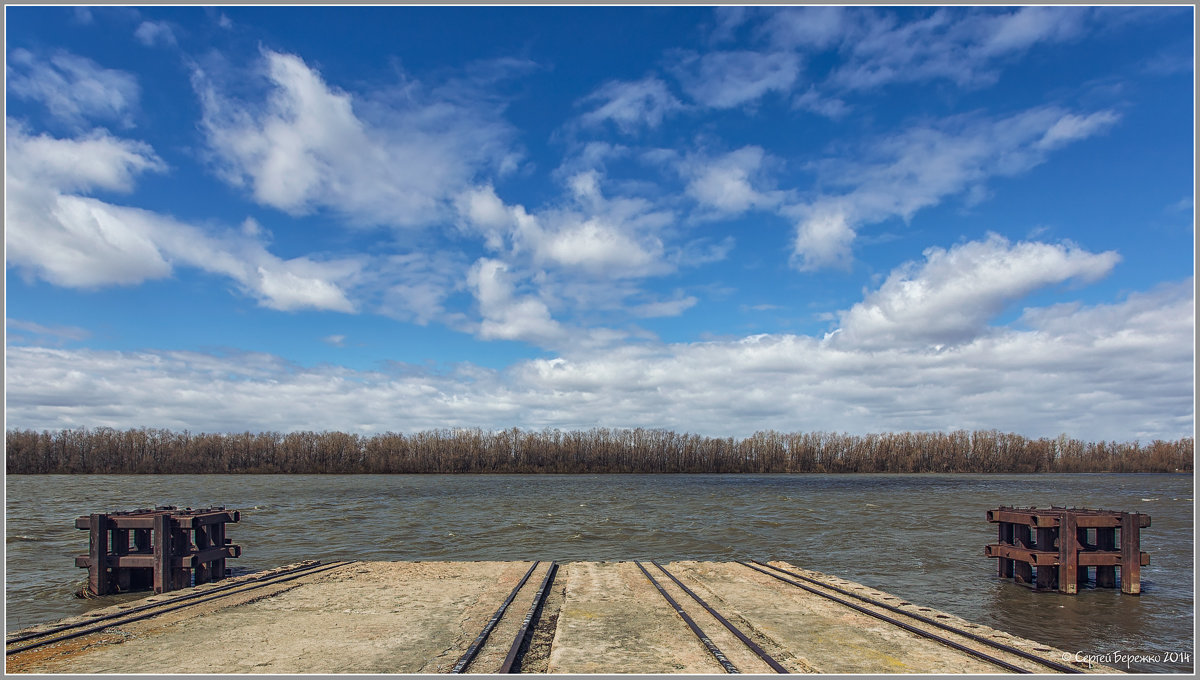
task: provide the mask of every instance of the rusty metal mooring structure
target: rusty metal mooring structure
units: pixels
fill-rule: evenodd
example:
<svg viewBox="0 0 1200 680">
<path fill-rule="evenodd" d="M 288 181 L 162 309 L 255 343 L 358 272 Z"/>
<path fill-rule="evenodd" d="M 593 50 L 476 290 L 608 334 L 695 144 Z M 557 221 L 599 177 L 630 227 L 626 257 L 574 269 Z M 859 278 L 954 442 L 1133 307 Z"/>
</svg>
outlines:
<svg viewBox="0 0 1200 680">
<path fill-rule="evenodd" d="M 1089 582 L 1089 570 L 1094 569 L 1096 587 L 1116 588 L 1116 574 L 1119 567 L 1121 591 L 1128 594 L 1140 594 L 1140 567 L 1149 565 L 1149 554 L 1140 551 L 1140 529 L 1151 526 L 1151 516 L 1139 513 L 1054 507 L 1048 509 L 1001 507 L 987 512 L 988 521 L 999 525 L 998 543 L 986 545 L 985 554 L 998 559 L 998 576 L 1029 585 L 1038 591 L 1055 590 L 1061 593 L 1076 594 L 1079 586 Z"/>
<path fill-rule="evenodd" d="M 94 595 L 149 589 L 159 593 L 221 580 L 226 576 L 225 559 L 241 556 L 241 548 L 225 537 L 225 523 L 240 521 L 240 513 L 219 507 L 195 510 L 164 506 L 158 508 L 82 516 L 76 519 L 76 528 L 90 531 L 89 554 L 76 557 L 76 566 L 90 569 L 87 590 Z"/>
</svg>

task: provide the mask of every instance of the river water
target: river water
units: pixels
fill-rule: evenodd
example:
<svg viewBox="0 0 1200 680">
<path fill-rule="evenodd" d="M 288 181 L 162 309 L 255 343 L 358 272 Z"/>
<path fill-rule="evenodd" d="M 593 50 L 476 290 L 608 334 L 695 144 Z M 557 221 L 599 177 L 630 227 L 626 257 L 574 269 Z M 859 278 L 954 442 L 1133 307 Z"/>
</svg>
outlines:
<svg viewBox="0 0 1200 680">
<path fill-rule="evenodd" d="M 419 560 L 699 560 L 778 559 L 850 579 L 962 617 L 1140 672 L 1191 672 L 1194 668 L 1193 476 L 1189 475 L 1046 474 L 1042 475 L 895 474 L 777 475 L 312 475 L 7 476 L 6 481 L 6 624 L 9 630 L 84 612 L 133 595 L 85 600 L 72 596 L 87 574 L 73 565 L 74 555 L 87 553 L 88 533 L 74 529 L 74 518 L 82 514 L 165 505 L 240 509 L 242 522 L 228 526 L 228 535 L 243 548 L 243 557 L 228 562 L 238 574 L 306 559 Z M 995 541 L 995 525 L 987 524 L 985 511 L 1003 505 L 1047 507 L 1051 504 L 1142 512 L 1152 515 L 1152 527 L 1142 530 L 1142 549 L 1151 554 L 1151 565 L 1142 569 L 1142 596 L 1122 595 L 1119 590 L 1087 589 L 1074 596 L 1034 592 L 996 577 L 996 562 L 983 556 L 983 545 Z"/>
</svg>

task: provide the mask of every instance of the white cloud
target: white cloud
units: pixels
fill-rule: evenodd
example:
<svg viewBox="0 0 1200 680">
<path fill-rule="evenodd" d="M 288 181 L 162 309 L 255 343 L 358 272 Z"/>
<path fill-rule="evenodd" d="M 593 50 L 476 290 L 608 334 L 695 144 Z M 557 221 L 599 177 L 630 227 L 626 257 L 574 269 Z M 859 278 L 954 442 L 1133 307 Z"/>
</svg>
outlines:
<svg viewBox="0 0 1200 680">
<path fill-rule="evenodd" d="M 825 267 L 848 268 L 852 260 L 851 246 L 856 236 L 856 232 L 847 219 L 846 211 L 834 205 L 825 205 L 812 211 L 798 224 L 791 259 L 792 266 L 802 271 L 809 271 Z"/>
<path fill-rule="evenodd" d="M 577 274 L 614 278 L 637 278 L 668 272 L 671 268 L 664 245 L 657 233 L 675 220 L 673 214 L 657 209 L 649 200 L 629 197 L 606 197 L 602 191 L 600 174 L 595 171 L 584 171 L 571 176 L 566 181 L 570 202 L 531 214 L 522 206 L 506 206 L 490 186 L 476 187 L 461 194 L 455 202 L 464 227 L 484 235 L 486 246 L 513 261 L 523 259 L 532 267 L 571 270 Z"/>
<path fill-rule="evenodd" d="M 850 107 L 841 99 L 834 97 L 829 97 L 819 94 L 815 88 L 811 88 L 803 94 L 793 99 L 793 107 L 802 110 L 806 110 L 836 121 L 841 119 L 850 111 Z"/>
<path fill-rule="evenodd" d="M 584 98 L 583 102 L 601 102 L 598 107 L 582 115 L 580 119 L 584 125 L 594 126 L 610 120 L 624 133 L 631 134 L 643 126 L 657 128 L 667 115 L 684 107 L 659 78 L 648 77 L 638 81 L 630 82 L 612 81 L 605 84 L 591 94 Z"/>
<path fill-rule="evenodd" d="M 684 89 L 694 100 L 705 106 L 722 109 L 731 108 L 756 101 L 771 91 L 788 92 L 800 73 L 800 57 L 791 52 L 724 51 L 707 53 L 701 56 L 692 54 L 684 55 L 674 70 Z"/>
<path fill-rule="evenodd" d="M 89 330 L 73 326 L 48 326 L 34 322 L 18 319 L 6 318 L 5 323 L 6 331 L 11 334 L 15 332 L 29 333 L 39 337 L 50 338 L 57 342 L 68 341 L 80 341 L 92 336 Z"/>
<path fill-rule="evenodd" d="M 1029 6 L 1020 8 L 1011 13 L 1007 13 L 987 20 L 979 50 L 982 54 L 991 55 L 1024 50 L 1040 42 L 1060 42 L 1070 40 L 1081 33 L 1090 13 L 1084 8 L 1048 7 Z"/>
<path fill-rule="evenodd" d="M 566 335 L 560 325 L 552 319 L 548 308 L 545 303 L 531 296 L 519 296 L 503 262 L 482 257 L 469 272 L 468 283 L 477 300 L 482 318 L 478 333 L 482 339 L 518 340 L 544 346 L 558 341 Z"/>
<path fill-rule="evenodd" d="M 817 165 L 827 190 L 806 203 L 786 206 L 780 211 L 798 221 L 792 261 L 802 269 L 815 269 L 826 265 L 845 266 L 853 240 L 860 226 L 896 217 L 908 220 L 919 210 L 937 204 L 949 196 L 965 193 L 968 200 L 981 200 L 986 194 L 985 182 L 991 177 L 1019 175 L 1045 162 L 1048 152 L 1105 130 L 1119 118 L 1109 110 L 1080 116 L 1055 107 L 1040 107 L 1000 119 L 954 118 L 932 126 L 917 127 L 864 145 L 864 159 L 829 161 Z M 834 191 L 834 187 L 845 187 L 845 192 Z"/>
<path fill-rule="evenodd" d="M 922 263 L 906 263 L 892 272 L 880 288 L 840 316 L 841 331 L 836 341 L 857 347 L 950 346 L 972 341 L 986 333 L 988 324 L 1010 304 L 1043 287 L 1072 280 L 1091 282 L 1107 275 L 1120 259 L 1116 252 L 1090 253 L 1070 244 L 1055 245 L 1035 242 L 1012 243 L 992 233 L 986 240 L 958 244 L 949 249 L 927 248 Z"/>
<path fill-rule="evenodd" d="M 678 316 L 698 303 L 698 299 L 693 296 L 685 296 L 672 299 L 644 303 L 631 308 L 630 312 L 635 316 L 646 318 L 671 317 Z"/>
<path fill-rule="evenodd" d="M 44 105 L 52 116 L 76 128 L 83 128 L 92 119 L 115 122 L 127 127 L 132 125 L 132 114 L 137 109 L 140 91 L 136 78 L 130 73 L 113 69 L 105 69 L 89 59 L 61 51 L 44 60 L 25 49 L 15 49 L 10 53 L 7 64 L 7 89 L 14 96 L 37 101 Z"/>
<path fill-rule="evenodd" d="M 762 335 L 727 341 L 681 344 L 650 343 L 521 362 L 500 372 L 468 365 L 446 373 L 405 367 L 394 373 L 292 365 L 271 355 L 243 354 L 224 356 L 182 352 L 120 352 L 11 346 L 7 354 L 7 415 L 10 426 L 53 429 L 75 426 L 156 426 L 197 431 L 300 430 L 408 431 L 457 426 L 546 428 L 662 427 L 717 436 L 745 436 L 758 429 L 866 432 L 992 428 L 1035 436 L 1071 435 L 1089 440 L 1175 438 L 1193 434 L 1194 286 L 1191 280 L 1109 304 L 1091 307 L 1057 306 L 1026 312 L 1027 331 L 1007 327 L 942 352 L 908 346 L 866 350 L 799 335 Z M 140 389 L 124 389 L 132 380 Z"/>
<path fill-rule="evenodd" d="M 59 286 L 82 288 L 134 284 L 171 275 L 175 262 L 234 278 L 246 293 L 258 299 L 261 305 L 285 311 L 309 307 L 351 312 L 354 308 L 337 282 L 351 280 L 361 264 L 354 261 L 317 262 L 305 257 L 281 260 L 245 234 L 215 236 L 200 228 L 151 211 L 116 205 L 83 195 L 95 189 L 129 192 L 137 174 L 166 169 L 149 146 L 98 131 L 73 139 L 58 139 L 46 135 L 32 136 L 10 122 L 7 136 L 5 225 L 8 265 Z"/>
<path fill-rule="evenodd" d="M 346 336 L 343 334 L 334 334 L 322 338 L 322 341 L 334 347 L 345 347 Z"/>
<path fill-rule="evenodd" d="M 1101 111 L 1085 116 L 1081 116 L 1070 114 L 1065 115 L 1056 122 L 1035 145 L 1037 149 L 1052 150 L 1061 147 L 1074 141 L 1090 137 L 1108 129 L 1118 121 L 1120 116 L 1112 111 Z"/>
<path fill-rule="evenodd" d="M 691 177 L 685 191 L 701 204 L 727 214 L 736 214 L 755 208 L 761 209 L 771 207 L 779 203 L 783 196 L 779 192 L 758 190 L 753 185 L 763 183 L 764 166 L 769 159 L 763 148 L 756 146 L 747 146 L 722 156 L 710 159 L 691 158 L 683 166 L 683 172 Z"/>
<path fill-rule="evenodd" d="M 767 17 L 758 29 L 776 49 L 796 49 L 808 54 L 837 48 L 843 61 L 831 74 L 823 89 L 846 90 L 869 90 L 895 83 L 945 79 L 965 87 L 992 84 L 998 77 L 1003 58 L 1039 45 L 1067 42 L 1087 31 L 1093 19 L 1092 7 L 1039 7 L 974 9 L 944 8 L 926 10 L 916 18 L 903 22 L 895 12 L 861 8 L 805 7 L 758 14 Z"/>
<path fill-rule="evenodd" d="M 784 9 L 770 13 L 770 21 L 761 29 L 767 34 L 774 45 L 785 48 L 823 49 L 841 42 L 848 27 L 849 17 L 845 7 L 803 7 Z"/>
<path fill-rule="evenodd" d="M 512 153 L 506 143 L 511 128 L 490 114 L 485 105 L 425 94 L 419 83 L 411 83 L 401 96 L 387 97 L 381 92 L 379 101 L 363 99 L 329 85 L 317 73 L 295 55 L 263 51 L 263 78 L 270 92 L 264 104 L 233 100 L 220 92 L 207 73 L 197 68 L 192 79 L 204 105 L 203 127 L 223 178 L 237 186 L 248 186 L 255 201 L 297 215 L 328 208 L 360 224 L 405 227 L 429 225 L 452 214 L 451 200 L 470 186 L 474 174 L 489 167 L 499 171 L 512 164 Z"/>
<path fill-rule="evenodd" d="M 148 47 L 163 46 L 168 47 L 177 45 L 177 41 L 173 30 L 167 22 L 143 21 L 139 25 L 134 34 L 137 39 L 144 45 Z"/>
</svg>

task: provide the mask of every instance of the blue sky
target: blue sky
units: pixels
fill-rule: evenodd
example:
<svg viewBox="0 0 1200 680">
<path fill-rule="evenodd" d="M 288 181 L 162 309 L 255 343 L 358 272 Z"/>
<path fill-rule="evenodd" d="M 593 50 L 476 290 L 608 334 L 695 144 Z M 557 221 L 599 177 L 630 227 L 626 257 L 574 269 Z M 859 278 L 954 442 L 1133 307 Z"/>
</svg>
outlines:
<svg viewBox="0 0 1200 680">
<path fill-rule="evenodd" d="M 6 7 L 6 415 L 8 427 L 160 427 L 211 431 L 332 429 L 367 433 L 449 427 L 522 428 L 658 427 L 722 436 L 765 430 L 866 432 L 973 428 L 1127 441 L 1186 436 L 1194 432 L 1194 40 L 1192 7 L 780 8 L 490 7 Z"/>
</svg>

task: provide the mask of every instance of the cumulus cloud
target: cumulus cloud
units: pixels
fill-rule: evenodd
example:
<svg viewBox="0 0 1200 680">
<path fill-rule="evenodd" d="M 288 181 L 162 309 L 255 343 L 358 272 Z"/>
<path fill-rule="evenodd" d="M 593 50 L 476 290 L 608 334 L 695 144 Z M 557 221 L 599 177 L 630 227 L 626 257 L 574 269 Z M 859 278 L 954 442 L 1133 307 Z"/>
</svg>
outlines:
<svg viewBox="0 0 1200 680">
<path fill-rule="evenodd" d="M 686 92 L 699 104 L 713 108 L 726 109 L 757 101 L 770 92 L 788 92 L 800 73 L 800 57 L 791 52 L 720 51 L 701 55 L 689 54 L 682 56 L 674 71 Z"/>
<path fill-rule="evenodd" d="M 361 371 L 325 366 L 307 368 L 262 354 L 217 355 L 181 352 L 121 352 L 12 346 L 7 353 L 8 422 L 15 427 L 54 428 L 84 425 L 126 427 L 145 425 L 215 431 L 304 430 L 409 431 L 447 426 L 588 428 L 593 426 L 662 427 L 717 436 L 745 436 L 759 429 L 859 432 L 993 428 L 1036 436 L 1067 434 L 1087 439 L 1142 440 L 1188 436 L 1193 432 L 1194 286 L 1190 280 L 1105 305 L 1049 307 L 1025 312 L 1026 329 L 1005 328 L 942 351 L 911 347 L 861 349 L 802 335 L 758 335 L 728 341 L 672 344 L 649 343 L 520 362 L 502 371 L 467 365 L 450 371 Z M 483 262 L 479 275 L 485 279 L 501 270 Z M 121 389 L 134 380 L 139 390 Z"/>
<path fill-rule="evenodd" d="M 41 58 L 24 49 L 15 49 L 9 55 L 7 62 L 7 91 L 17 97 L 40 102 L 52 116 L 79 130 L 93 120 L 114 122 L 126 127 L 132 126 L 133 114 L 137 108 L 141 90 L 133 74 L 118 70 L 103 68 L 92 60 L 63 51 L 56 52 L 48 58 Z"/>
<path fill-rule="evenodd" d="M 663 81 L 653 76 L 635 82 L 615 81 L 608 82 L 583 99 L 583 103 L 599 103 L 594 109 L 582 115 L 580 120 L 584 125 L 595 126 L 610 120 L 623 133 L 630 134 L 643 127 L 655 128 L 672 112 L 682 109 L 683 105 L 669 90 Z"/>
<path fill-rule="evenodd" d="M 650 200 L 633 197 L 608 197 L 602 192 L 600 175 L 595 171 L 583 171 L 567 179 L 568 198 L 563 204 L 549 207 L 532 214 L 520 205 L 508 206 L 497 196 L 492 186 L 475 187 L 459 195 L 456 201 L 459 217 L 464 227 L 482 234 L 488 247 L 514 261 L 522 260 L 532 267 L 570 270 L 578 274 L 616 278 L 639 278 L 670 271 L 673 266 L 667 259 L 665 246 L 657 233 L 674 221 L 674 214 L 657 208 Z"/>
<path fill-rule="evenodd" d="M 427 226 L 452 214 L 451 200 L 470 186 L 473 175 L 486 168 L 500 171 L 513 161 L 507 142 L 511 129 L 482 106 L 428 94 L 416 83 L 387 105 L 357 97 L 326 83 L 320 74 L 295 55 L 264 50 L 261 78 L 270 91 L 264 103 L 230 98 L 208 73 L 197 67 L 192 79 L 204 108 L 202 126 L 222 177 L 234 185 L 247 187 L 255 201 L 297 216 L 326 208 L 364 225 L 404 227 Z"/>
<path fill-rule="evenodd" d="M 150 146 L 97 131 L 71 140 L 43 135 L 33 136 L 10 121 L 7 138 L 5 223 L 8 264 L 27 274 L 60 286 L 80 288 L 135 284 L 171 275 L 176 262 L 230 277 L 264 306 L 285 311 L 310 307 L 352 312 L 353 306 L 336 281 L 351 279 L 360 265 L 352 260 L 320 262 L 304 257 L 283 260 L 268 252 L 257 240 L 235 232 L 220 237 L 152 211 L 112 204 L 86 195 L 98 189 L 121 192 L 131 191 L 138 174 L 166 169 Z"/>
<path fill-rule="evenodd" d="M 943 347 L 965 343 L 985 334 L 988 324 L 1010 304 L 1043 287 L 1072 280 L 1091 282 L 1107 275 L 1120 259 L 1116 252 L 1090 253 L 1070 244 L 1051 244 L 1035 242 L 1012 243 L 998 235 L 992 234 L 985 240 L 959 244 L 947 249 L 932 247 L 924 251 L 924 261 L 906 263 L 892 272 L 881 286 L 840 316 L 841 331 L 836 340 L 858 347 L 933 346 Z"/>
<path fill-rule="evenodd" d="M 1049 151 L 1103 132 L 1120 119 L 1116 113 L 1107 110 L 1081 115 L 1048 105 L 998 119 L 960 117 L 918 127 L 869 143 L 861 159 L 823 162 L 817 166 L 827 190 L 809 202 L 784 206 L 780 211 L 797 220 L 792 262 L 802 270 L 845 265 L 856 233 L 861 226 L 894 217 L 909 220 L 919 210 L 939 203 L 948 196 L 966 193 L 968 198 L 985 194 L 985 183 L 991 176 L 1012 176 L 1024 173 L 1046 161 Z M 841 193 L 833 188 L 845 187 Z"/>
<path fill-rule="evenodd" d="M 517 294 L 505 263 L 492 259 L 482 257 L 470 271 L 468 282 L 476 298 L 482 318 L 477 334 L 483 339 L 519 340 L 539 345 L 551 344 L 561 339 L 565 333 L 561 326 L 553 320 L 546 304 L 533 296 Z"/>
</svg>

